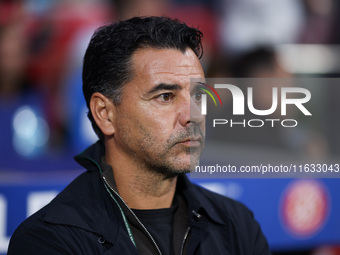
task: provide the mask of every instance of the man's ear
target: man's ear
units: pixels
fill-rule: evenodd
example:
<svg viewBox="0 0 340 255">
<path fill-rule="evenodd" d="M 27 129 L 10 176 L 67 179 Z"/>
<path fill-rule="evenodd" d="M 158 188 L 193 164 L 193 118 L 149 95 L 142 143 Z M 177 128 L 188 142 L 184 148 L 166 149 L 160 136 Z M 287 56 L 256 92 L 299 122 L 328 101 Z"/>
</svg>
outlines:
<svg viewBox="0 0 340 255">
<path fill-rule="evenodd" d="M 97 92 L 96 92 L 91 96 L 90 105 L 90 109 L 93 117 L 97 125 L 103 133 L 104 135 L 109 136 L 113 135 L 115 132 L 114 118 L 115 116 L 115 107 L 112 101 L 102 94 Z"/>
</svg>

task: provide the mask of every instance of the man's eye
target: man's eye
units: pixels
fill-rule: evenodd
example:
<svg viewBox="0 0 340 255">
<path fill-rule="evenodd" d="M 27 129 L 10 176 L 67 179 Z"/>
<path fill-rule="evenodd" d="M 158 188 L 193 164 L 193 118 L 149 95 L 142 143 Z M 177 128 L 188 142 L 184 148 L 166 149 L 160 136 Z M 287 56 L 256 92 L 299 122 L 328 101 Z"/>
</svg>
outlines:
<svg viewBox="0 0 340 255">
<path fill-rule="evenodd" d="M 196 92 L 193 96 L 194 101 L 199 102 L 200 102 L 202 98 L 202 94 L 204 93 L 201 92 Z"/>
<path fill-rule="evenodd" d="M 158 97 L 162 100 L 160 101 L 166 102 L 170 101 L 173 97 L 174 96 L 170 93 L 166 93 L 162 94 Z"/>
</svg>

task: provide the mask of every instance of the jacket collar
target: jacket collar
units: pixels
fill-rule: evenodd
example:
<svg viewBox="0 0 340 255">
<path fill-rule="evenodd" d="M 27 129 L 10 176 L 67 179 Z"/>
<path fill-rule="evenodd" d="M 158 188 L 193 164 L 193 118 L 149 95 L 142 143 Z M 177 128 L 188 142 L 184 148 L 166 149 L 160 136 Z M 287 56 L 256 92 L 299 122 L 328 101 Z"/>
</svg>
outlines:
<svg viewBox="0 0 340 255">
<path fill-rule="evenodd" d="M 105 147 L 103 143 L 99 139 L 97 142 L 93 144 L 81 153 L 73 158 L 77 161 L 78 165 L 79 164 L 89 171 L 97 171 L 102 172 L 102 170 L 100 166 L 101 159 L 105 154 Z"/>
<path fill-rule="evenodd" d="M 71 194 L 68 201 L 63 195 L 64 191 L 56 198 L 58 206 L 52 206 L 45 216 L 45 220 L 49 221 L 53 223 L 70 225 L 82 228 L 102 235 L 107 240 L 113 242 L 114 238 L 105 221 L 99 219 L 113 219 L 109 214 L 114 214 L 114 210 L 107 212 L 108 208 L 112 208 L 112 206 L 107 206 L 107 199 L 98 199 L 98 196 L 109 197 L 105 190 L 104 185 L 100 177 L 96 172 L 102 173 L 101 164 L 101 159 L 105 154 L 105 148 L 102 142 L 98 141 L 83 152 L 75 157 L 75 160 L 81 165 L 88 170 L 88 174 L 94 175 L 90 178 L 92 187 L 80 187 L 77 185 L 69 186 L 67 194 Z M 198 186 L 190 182 L 186 175 L 182 175 L 178 177 L 177 186 L 177 190 L 182 194 L 186 201 L 191 216 L 193 211 L 206 217 L 219 224 L 225 224 L 225 220 L 223 220 L 221 216 L 206 195 Z M 68 202 L 73 204 L 68 206 Z"/>
</svg>

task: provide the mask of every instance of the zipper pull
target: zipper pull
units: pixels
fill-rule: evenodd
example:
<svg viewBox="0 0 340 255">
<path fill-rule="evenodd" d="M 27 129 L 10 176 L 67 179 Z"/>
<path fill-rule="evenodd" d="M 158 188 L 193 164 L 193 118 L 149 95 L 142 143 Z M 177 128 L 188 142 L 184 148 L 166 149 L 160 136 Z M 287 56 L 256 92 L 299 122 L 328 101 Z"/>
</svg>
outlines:
<svg viewBox="0 0 340 255">
<path fill-rule="evenodd" d="M 197 220 L 201 218 L 202 216 L 194 210 L 192 210 L 192 212 L 195 216 Z"/>
</svg>

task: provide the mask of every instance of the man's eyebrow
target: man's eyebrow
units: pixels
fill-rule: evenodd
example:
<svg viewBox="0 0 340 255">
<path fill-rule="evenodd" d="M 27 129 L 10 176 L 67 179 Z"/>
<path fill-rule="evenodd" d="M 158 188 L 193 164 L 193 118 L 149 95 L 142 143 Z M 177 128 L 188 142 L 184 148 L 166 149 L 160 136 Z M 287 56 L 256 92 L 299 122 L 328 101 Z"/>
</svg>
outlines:
<svg viewBox="0 0 340 255">
<path fill-rule="evenodd" d="M 182 88 L 183 87 L 177 84 L 171 84 L 161 83 L 159 84 L 154 87 L 149 91 L 146 93 L 149 95 L 159 91 L 166 90 L 181 90 Z"/>
<path fill-rule="evenodd" d="M 205 89 L 208 87 L 203 84 L 204 83 L 197 82 L 193 87 L 193 89 L 197 89 L 195 90 L 200 89 Z"/>
</svg>

